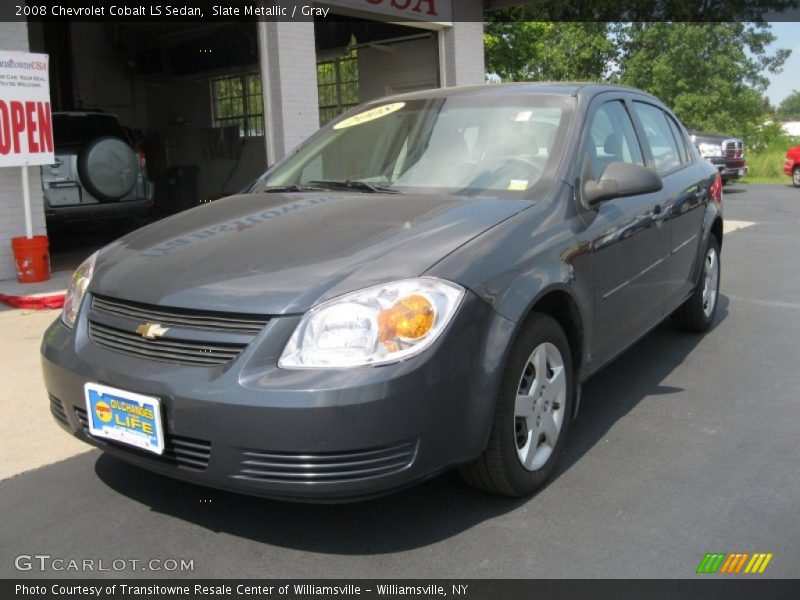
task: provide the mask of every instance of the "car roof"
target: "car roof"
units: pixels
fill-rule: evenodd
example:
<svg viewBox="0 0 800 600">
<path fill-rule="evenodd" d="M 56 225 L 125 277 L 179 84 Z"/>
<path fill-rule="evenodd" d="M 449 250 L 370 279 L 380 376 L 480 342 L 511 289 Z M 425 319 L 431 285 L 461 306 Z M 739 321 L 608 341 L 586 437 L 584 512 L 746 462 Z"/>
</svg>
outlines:
<svg viewBox="0 0 800 600">
<path fill-rule="evenodd" d="M 599 94 L 617 91 L 621 92 L 634 93 L 647 97 L 660 103 L 657 98 L 640 89 L 622 85 L 591 82 L 520 82 L 518 83 L 506 83 L 457 86 L 416 91 L 392 96 L 379 100 L 384 101 L 388 99 L 416 100 L 445 98 L 459 96 L 495 96 L 535 94 L 581 96 L 591 97 Z"/>
</svg>

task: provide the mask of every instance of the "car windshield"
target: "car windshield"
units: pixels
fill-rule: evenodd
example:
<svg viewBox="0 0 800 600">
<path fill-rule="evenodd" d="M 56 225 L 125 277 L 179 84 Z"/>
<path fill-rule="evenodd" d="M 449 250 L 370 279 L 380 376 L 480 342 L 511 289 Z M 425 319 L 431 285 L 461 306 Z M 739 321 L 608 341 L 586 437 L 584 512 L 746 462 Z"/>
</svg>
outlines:
<svg viewBox="0 0 800 600">
<path fill-rule="evenodd" d="M 574 110 L 574 97 L 553 95 L 517 95 L 499 96 L 460 95 L 446 98 L 389 101 L 357 108 L 320 131 L 294 154 L 263 176 L 253 187 L 254 192 L 276 190 L 299 191 L 306 189 L 351 189 L 355 191 L 430 192 L 511 197 L 526 197 L 550 187 L 564 147 L 565 134 Z"/>
<path fill-rule="evenodd" d="M 127 142 L 129 141 L 128 136 L 116 117 L 110 115 L 83 113 L 55 113 L 53 117 L 54 138 L 56 145 L 86 144 L 90 141 L 99 137 L 117 137 Z"/>
</svg>

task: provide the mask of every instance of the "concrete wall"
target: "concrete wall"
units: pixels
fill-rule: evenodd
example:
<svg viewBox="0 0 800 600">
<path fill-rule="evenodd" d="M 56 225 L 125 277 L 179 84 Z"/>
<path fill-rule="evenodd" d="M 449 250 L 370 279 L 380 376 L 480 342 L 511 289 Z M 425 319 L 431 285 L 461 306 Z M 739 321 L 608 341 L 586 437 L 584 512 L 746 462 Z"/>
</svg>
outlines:
<svg viewBox="0 0 800 600">
<path fill-rule="evenodd" d="M 390 94 L 408 92 L 421 89 L 436 88 L 438 83 L 437 59 L 438 55 L 436 35 L 430 38 L 397 43 L 379 48 L 363 47 L 358 50 L 359 68 L 359 88 L 360 100 L 364 102 Z"/>
<path fill-rule="evenodd" d="M 258 36 L 264 110 L 267 117 L 265 125 L 267 129 L 266 150 L 269 164 L 273 164 L 290 152 L 319 128 L 318 92 L 314 25 L 310 22 L 258 22 Z"/>
<path fill-rule="evenodd" d="M 11 238 L 25 235 L 25 226 L 20 167 L 0 168 L 0 280 L 16 278 L 16 273 L 11 246 Z M 46 234 L 43 206 L 43 195 L 39 166 L 34 166 L 29 168 L 33 228 L 35 235 Z M 0 49 L 15 51 L 29 51 L 27 23 L 0 22 Z"/>
</svg>

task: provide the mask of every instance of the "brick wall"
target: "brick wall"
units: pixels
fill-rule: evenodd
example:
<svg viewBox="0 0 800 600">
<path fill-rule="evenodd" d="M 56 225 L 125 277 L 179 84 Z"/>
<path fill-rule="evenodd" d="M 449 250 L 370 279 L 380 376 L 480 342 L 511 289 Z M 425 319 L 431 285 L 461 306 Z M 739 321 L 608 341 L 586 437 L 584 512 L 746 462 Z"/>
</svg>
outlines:
<svg viewBox="0 0 800 600">
<path fill-rule="evenodd" d="M 20 169 L 16 167 L 0 168 L 0 280 L 16 278 L 16 273 L 11 246 L 11 238 L 25 234 L 25 223 Z M 27 24 L 15 22 L 0 22 L 0 50 L 29 51 Z M 43 206 L 43 197 L 39 166 L 29 167 L 29 173 L 34 234 L 46 234 Z"/>
</svg>

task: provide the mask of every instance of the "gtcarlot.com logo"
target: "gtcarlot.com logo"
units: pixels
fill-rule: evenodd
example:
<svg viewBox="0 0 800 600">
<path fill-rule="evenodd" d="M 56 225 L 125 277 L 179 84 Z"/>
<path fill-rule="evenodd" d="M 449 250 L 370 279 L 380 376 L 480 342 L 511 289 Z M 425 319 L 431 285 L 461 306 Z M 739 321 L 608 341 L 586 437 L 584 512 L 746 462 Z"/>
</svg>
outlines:
<svg viewBox="0 0 800 600">
<path fill-rule="evenodd" d="M 697 574 L 760 574 L 764 572 L 773 557 L 773 553 L 752 553 L 742 552 L 740 553 L 707 553 L 696 570 Z"/>
<path fill-rule="evenodd" d="M 60 572 L 65 571 L 73 572 L 126 571 L 159 571 L 163 572 L 186 571 L 194 571 L 194 559 L 156 558 L 148 559 L 126 558 L 72 558 L 54 557 L 48 554 L 22 554 L 15 557 L 15 568 L 20 571 L 31 571 L 31 570 Z"/>
</svg>

